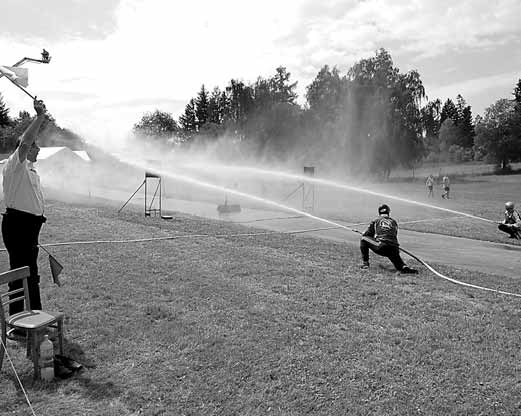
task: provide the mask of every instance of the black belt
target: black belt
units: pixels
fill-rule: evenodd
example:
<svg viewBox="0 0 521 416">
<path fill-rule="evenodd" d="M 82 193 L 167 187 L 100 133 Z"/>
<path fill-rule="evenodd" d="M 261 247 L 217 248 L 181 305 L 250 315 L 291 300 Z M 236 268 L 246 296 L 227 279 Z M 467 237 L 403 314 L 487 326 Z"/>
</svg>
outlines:
<svg viewBox="0 0 521 416">
<path fill-rule="evenodd" d="M 42 223 L 46 223 L 46 217 L 42 215 L 37 215 L 27 212 L 11 208 L 6 208 L 6 212 L 2 215 L 7 215 L 14 218 L 26 219 L 27 220 L 38 221 Z"/>
</svg>

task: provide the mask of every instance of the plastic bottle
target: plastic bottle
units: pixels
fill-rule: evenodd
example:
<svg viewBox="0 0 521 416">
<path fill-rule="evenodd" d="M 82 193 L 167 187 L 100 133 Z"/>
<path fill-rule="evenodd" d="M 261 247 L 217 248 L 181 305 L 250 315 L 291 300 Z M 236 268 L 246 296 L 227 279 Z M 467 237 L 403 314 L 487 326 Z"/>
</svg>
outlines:
<svg viewBox="0 0 521 416">
<path fill-rule="evenodd" d="M 40 358 L 39 362 L 40 370 L 40 376 L 42 380 L 48 382 L 53 380 L 55 375 L 54 370 L 54 348 L 52 342 L 46 334 L 40 346 Z"/>
</svg>

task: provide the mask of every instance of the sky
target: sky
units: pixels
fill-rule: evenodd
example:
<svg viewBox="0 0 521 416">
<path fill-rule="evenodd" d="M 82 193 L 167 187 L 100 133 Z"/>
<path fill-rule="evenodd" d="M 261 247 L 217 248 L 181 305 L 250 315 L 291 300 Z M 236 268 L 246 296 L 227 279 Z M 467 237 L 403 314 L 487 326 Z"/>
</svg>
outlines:
<svg viewBox="0 0 521 416">
<path fill-rule="evenodd" d="M 39 58 L 43 47 L 50 52 L 52 59 L 49 65 L 25 64 L 29 71 L 29 91 L 45 101 L 49 110 L 60 126 L 70 128 L 83 135 L 96 134 L 98 138 L 126 132 L 146 113 L 157 109 L 171 113 L 177 119 L 190 99 L 195 96 L 203 83 L 209 90 L 217 86 L 223 89 L 232 78 L 252 83 L 258 76 L 271 77 L 278 66 L 287 67 L 293 81 L 298 81 L 299 101 L 304 104 L 305 89 L 324 65 L 336 66 L 343 75 L 356 61 L 373 56 L 378 48 L 387 48 L 401 73 L 414 69 L 419 71 L 429 99 L 454 99 L 461 93 L 476 115 L 500 98 L 511 98 L 514 87 L 521 75 L 521 2 L 517 0 L 407 0 L 284 0 L 249 1 L 245 0 L 193 0 L 186 2 L 166 0 L 1 0 L 0 5 L 0 65 L 12 65 L 23 57 Z M 0 79 L 0 90 L 13 118 L 22 109 L 31 110 L 32 104 L 28 97 L 5 79 Z"/>
</svg>

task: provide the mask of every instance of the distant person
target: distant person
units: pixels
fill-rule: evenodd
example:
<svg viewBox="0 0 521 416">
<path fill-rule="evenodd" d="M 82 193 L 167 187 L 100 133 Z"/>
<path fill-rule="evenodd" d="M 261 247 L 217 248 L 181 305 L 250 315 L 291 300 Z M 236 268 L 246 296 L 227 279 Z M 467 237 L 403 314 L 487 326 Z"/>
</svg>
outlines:
<svg viewBox="0 0 521 416">
<path fill-rule="evenodd" d="M 44 200 L 39 177 L 33 166 L 40 149 L 36 143 L 38 133 L 45 120 L 46 108 L 43 101 L 35 99 L 33 104 L 36 112 L 36 116 L 20 138 L 17 147 L 5 164 L 3 171 L 3 187 L 6 210 L 3 215 L 2 226 L 2 232 L 3 240 L 9 256 L 10 268 L 13 269 L 28 265 L 30 269 L 30 275 L 28 279 L 28 286 L 30 298 L 30 308 L 36 310 L 42 310 L 39 284 L 40 280 L 37 263 L 38 253 L 38 239 L 42 224 L 47 220 L 44 216 Z M 9 304 L 9 315 L 24 311 L 23 300 Z M 9 284 L 9 291 L 23 287 L 21 281 L 17 281 Z M 18 331 L 16 335 L 26 335 Z M 17 297 L 17 293 L 11 297 Z"/>
<path fill-rule="evenodd" d="M 434 179 L 432 175 L 429 175 L 426 181 L 426 185 L 428 192 L 428 197 L 434 197 L 433 190 L 434 183 Z"/>
<path fill-rule="evenodd" d="M 361 238 L 360 245 L 363 263 L 361 269 L 369 269 L 369 249 L 381 256 L 387 257 L 392 262 L 396 269 L 403 273 L 414 274 L 418 274 L 417 270 L 407 267 L 400 256 L 398 238 L 397 240 L 398 227 L 397 222 L 389 216 L 390 210 L 389 205 L 383 204 L 378 209 L 379 216 L 371 222 Z"/>
<path fill-rule="evenodd" d="M 442 196 L 443 199 L 450 199 L 449 195 L 450 193 L 450 181 L 448 176 L 446 175 L 445 175 L 442 180 L 443 193 Z"/>
<path fill-rule="evenodd" d="M 50 56 L 48 51 L 45 50 L 47 49 L 43 49 L 42 54 L 41 52 L 42 60 L 42 61 L 47 62 L 51 61 L 50 60 Z"/>
<path fill-rule="evenodd" d="M 505 203 L 504 220 L 498 225 L 498 229 L 508 234 L 509 234 L 509 238 L 521 239 L 521 217 L 519 213 L 515 208 L 514 203 L 509 201 Z"/>
</svg>

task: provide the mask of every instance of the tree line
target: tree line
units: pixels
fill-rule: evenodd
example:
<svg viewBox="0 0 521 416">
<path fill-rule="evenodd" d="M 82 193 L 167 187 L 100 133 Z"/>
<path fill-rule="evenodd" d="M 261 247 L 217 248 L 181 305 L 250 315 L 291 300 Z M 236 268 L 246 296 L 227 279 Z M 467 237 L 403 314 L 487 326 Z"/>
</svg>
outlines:
<svg viewBox="0 0 521 416">
<path fill-rule="evenodd" d="M 182 115 L 176 121 L 169 113 L 158 110 L 145 114 L 133 129 L 138 135 L 151 136 L 179 146 L 189 146 L 216 141 L 221 136 L 229 139 L 222 145 L 228 153 L 246 153 L 271 160 L 299 160 L 326 161 L 331 165 L 342 167 L 349 174 L 373 172 L 386 178 L 396 166 L 414 167 L 425 161 L 439 162 L 481 160 L 493 161 L 506 170 L 511 162 L 521 160 L 521 136 L 519 131 L 521 108 L 521 78 L 516 86 L 513 99 L 502 99 L 488 108 L 483 116 L 473 117 L 471 107 L 460 94 L 442 103 L 438 98 L 428 102 L 419 72 L 413 70 L 403 74 L 394 66 L 390 52 L 380 48 L 372 57 L 358 61 L 344 75 L 335 67 L 324 66 L 306 89 L 304 106 L 297 103 L 296 83 L 290 80 L 290 73 L 283 67 L 278 67 L 272 77 L 258 79 L 250 85 L 233 78 L 223 90 L 216 86 L 210 91 L 203 85 L 196 96 L 189 100 Z"/>
<path fill-rule="evenodd" d="M 508 171 L 511 162 L 521 161 L 521 78 L 515 86 L 512 99 L 504 98 L 489 106 L 482 116 L 473 117 L 471 107 L 460 94 L 442 103 L 439 99 L 428 101 L 419 72 L 414 70 L 403 73 L 395 66 L 388 51 L 380 49 L 371 57 L 357 61 L 344 75 L 335 67 L 323 66 L 305 90 L 305 104 L 297 103 L 296 84 L 285 67 L 278 67 L 270 78 L 259 77 L 251 84 L 233 78 L 223 90 L 218 87 L 208 90 L 203 84 L 195 97 L 189 100 L 182 114 L 176 121 L 170 113 L 158 109 L 143 115 L 133 128 L 137 136 L 149 137 L 174 146 L 185 147 L 204 146 L 211 143 L 219 156 L 231 158 L 244 155 L 270 161 L 323 162 L 348 174 L 374 173 L 387 178 L 393 168 L 417 166 L 425 161 L 436 162 L 483 160 L 494 162 L 503 170 Z M 14 149 L 17 139 L 33 118 L 24 110 L 12 119 L 0 95 L 0 153 L 8 153 Z M 38 141 L 44 146 L 66 145 L 82 149 L 83 141 L 70 130 L 62 128 L 50 117 Z"/>
</svg>

